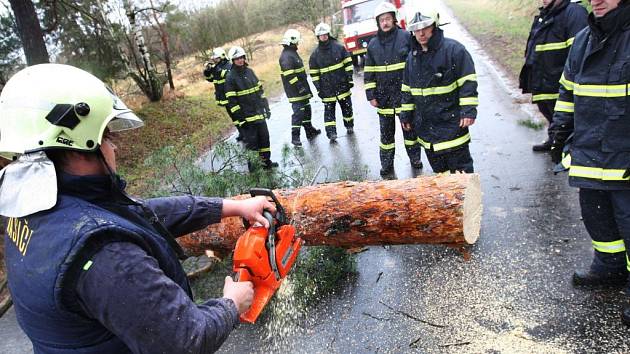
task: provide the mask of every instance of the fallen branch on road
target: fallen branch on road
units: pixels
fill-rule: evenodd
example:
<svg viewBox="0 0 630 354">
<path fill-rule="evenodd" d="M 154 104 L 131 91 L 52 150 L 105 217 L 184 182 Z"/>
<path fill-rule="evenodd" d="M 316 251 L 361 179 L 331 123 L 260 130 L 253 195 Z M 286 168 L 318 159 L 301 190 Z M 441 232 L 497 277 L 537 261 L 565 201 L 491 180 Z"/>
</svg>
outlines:
<svg viewBox="0 0 630 354">
<path fill-rule="evenodd" d="M 402 315 L 413 320 L 438 328 L 445 328 L 449 326 L 437 324 L 416 317 L 403 311 L 396 309 L 389 305 L 379 300 L 379 303 L 398 314 Z"/>
</svg>

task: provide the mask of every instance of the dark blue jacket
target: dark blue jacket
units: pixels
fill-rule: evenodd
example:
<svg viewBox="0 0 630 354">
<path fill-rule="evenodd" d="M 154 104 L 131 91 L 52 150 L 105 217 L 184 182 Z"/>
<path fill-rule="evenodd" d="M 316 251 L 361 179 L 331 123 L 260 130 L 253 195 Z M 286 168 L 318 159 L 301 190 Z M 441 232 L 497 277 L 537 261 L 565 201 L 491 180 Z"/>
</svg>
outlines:
<svg viewBox="0 0 630 354">
<path fill-rule="evenodd" d="M 477 92 L 477 77 L 471 56 L 462 44 L 450 38 L 445 38 L 441 29 L 435 28 L 433 34 L 428 43 L 428 50 L 423 52 L 421 46 L 414 38 L 411 42 L 411 50 L 406 62 L 402 87 L 402 103 L 400 119 L 404 123 L 411 123 L 423 147 L 438 152 L 446 152 L 450 150 L 459 148 L 470 142 L 470 136 L 468 128 L 459 128 L 461 118 L 476 118 L 478 101 Z"/>
<path fill-rule="evenodd" d="M 532 102 L 544 100 L 554 100 L 558 98 L 559 81 L 569 50 L 576 34 L 587 26 L 587 11 L 583 6 L 573 3 L 569 0 L 557 0 L 559 4 L 551 8 L 541 8 L 539 15 L 534 18 L 527 43 L 525 54 L 525 62 L 519 77 L 519 83 L 524 93 L 533 93 Z"/>
<path fill-rule="evenodd" d="M 226 96 L 228 100 L 227 110 L 229 109 L 233 117 L 240 122 L 240 125 L 253 124 L 264 122 L 266 113 L 269 112 L 269 105 L 264 93 L 263 87 L 253 70 L 246 64 L 240 67 L 233 65 L 226 78 Z"/>
<path fill-rule="evenodd" d="M 313 96 L 308 82 L 305 68 L 302 60 L 297 51 L 297 47 L 294 45 L 285 45 L 283 50 L 279 59 L 279 63 L 281 71 L 281 77 L 284 89 L 290 103 L 291 102 L 307 101 Z"/>
<path fill-rule="evenodd" d="M 572 132 L 573 137 L 570 147 L 571 160 L 569 173 L 570 183 L 573 187 L 609 190 L 630 189 L 630 178 L 626 174 L 630 166 L 630 3 L 626 2 L 599 19 L 589 15 L 589 26 L 577 35 L 571 49 L 561 78 L 560 96 L 556 103 L 555 112 L 551 129 L 554 133 L 554 143 L 566 141 Z"/>
<path fill-rule="evenodd" d="M 209 65 L 204 69 L 204 75 L 207 81 L 214 83 L 215 93 L 215 99 L 216 103 L 220 106 L 227 106 L 228 101 L 225 95 L 225 81 L 227 74 L 230 70 L 232 65 L 227 59 L 222 59 L 220 62 L 213 66 Z"/>
<path fill-rule="evenodd" d="M 352 59 L 346 49 L 338 41 L 331 37 L 325 42 L 320 41 L 312 53 L 309 60 L 309 73 L 316 88 L 319 96 L 323 102 L 334 102 L 338 99 L 342 99 L 351 95 L 350 89 L 353 85 L 353 70 Z"/>
<path fill-rule="evenodd" d="M 378 35 L 371 39 L 368 45 L 364 69 L 364 87 L 366 91 L 366 96 L 368 101 L 375 99 L 379 102 L 379 111 L 383 114 L 395 114 L 393 110 L 400 107 L 401 91 L 401 86 L 405 64 L 408 55 L 410 50 L 410 33 L 396 26 L 388 32 L 383 32 L 379 30 Z"/>
<path fill-rule="evenodd" d="M 62 175 L 60 179 L 58 201 L 52 209 L 21 218 L 9 218 L 5 243 L 9 286 L 13 299 L 18 322 L 33 343 L 34 353 L 63 353 L 202 352 L 216 350 L 238 322 L 238 315 L 234 304 L 225 303 L 212 311 L 194 304 L 186 276 L 170 243 L 173 239 L 153 225 L 159 219 L 173 235 L 182 235 L 220 220 L 221 203 L 207 198 L 179 197 L 147 200 L 145 209 L 125 198 L 117 198 L 109 178 L 101 176 L 81 177 Z M 128 245 L 142 255 L 131 259 L 102 257 L 102 251 L 112 245 Z M 139 271 L 154 268 L 153 276 L 142 275 L 141 284 L 131 268 L 123 266 L 125 261 L 135 262 Z M 78 284 L 87 274 L 92 277 L 92 290 L 84 287 L 79 290 Z M 85 298 L 84 294 L 98 294 Z"/>
</svg>

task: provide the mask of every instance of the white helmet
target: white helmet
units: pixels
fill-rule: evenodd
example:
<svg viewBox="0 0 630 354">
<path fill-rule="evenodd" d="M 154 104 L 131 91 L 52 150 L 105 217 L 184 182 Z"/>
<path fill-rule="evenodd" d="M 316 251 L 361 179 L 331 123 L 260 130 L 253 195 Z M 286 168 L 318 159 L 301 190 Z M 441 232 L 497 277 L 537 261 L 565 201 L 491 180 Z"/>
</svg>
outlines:
<svg viewBox="0 0 630 354">
<path fill-rule="evenodd" d="M 330 34 L 331 29 L 329 25 L 325 23 L 319 23 L 315 28 L 315 35 L 318 36 L 326 34 Z"/>
<path fill-rule="evenodd" d="M 225 50 L 223 48 L 219 47 L 220 48 L 215 48 L 212 53 L 211 59 L 215 60 L 218 59 L 226 59 L 227 57 Z"/>
<path fill-rule="evenodd" d="M 116 131 L 141 127 L 143 123 L 100 79 L 85 71 L 69 65 L 53 64 L 40 64 L 25 68 L 13 76 L 7 83 L 0 96 L 0 152 L 5 156 L 18 155 L 26 153 L 51 149 L 65 149 L 83 151 L 95 151 L 101 143 L 105 129 Z"/>
<path fill-rule="evenodd" d="M 234 46 L 229 50 L 228 55 L 228 57 L 232 60 L 245 56 L 246 56 L 246 54 L 243 48 L 239 46 Z"/>
<path fill-rule="evenodd" d="M 293 44 L 296 45 L 300 42 L 301 38 L 300 32 L 294 29 L 288 29 L 284 34 L 284 35 L 281 42 L 282 45 L 289 45 Z"/>
<path fill-rule="evenodd" d="M 435 24 L 436 28 L 440 26 L 439 19 L 439 14 L 437 10 L 431 7 L 427 7 L 420 10 L 416 12 L 412 19 L 408 21 L 407 28 L 411 32 L 425 28 Z"/>
<path fill-rule="evenodd" d="M 391 3 L 387 1 L 382 1 L 375 9 L 374 13 L 374 17 L 378 22 L 378 17 L 386 13 L 392 13 L 395 19 L 397 18 L 397 10 L 395 6 Z"/>
</svg>

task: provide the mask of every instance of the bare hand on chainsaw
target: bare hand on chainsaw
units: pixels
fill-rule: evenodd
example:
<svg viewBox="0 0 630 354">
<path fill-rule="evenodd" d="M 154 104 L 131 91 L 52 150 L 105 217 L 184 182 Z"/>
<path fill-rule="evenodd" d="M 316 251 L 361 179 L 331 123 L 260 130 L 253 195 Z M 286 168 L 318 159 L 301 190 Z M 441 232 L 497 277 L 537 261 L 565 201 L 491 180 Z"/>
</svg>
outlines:
<svg viewBox="0 0 630 354">
<path fill-rule="evenodd" d="M 239 216 L 245 219 L 249 222 L 253 224 L 257 222 L 261 224 L 266 228 L 269 228 L 269 222 L 263 215 L 263 210 L 269 211 L 274 215 L 276 211 L 275 205 L 263 196 L 259 196 L 242 200 L 224 200 L 222 217 Z"/>
<path fill-rule="evenodd" d="M 232 300 L 236 306 L 239 314 L 243 314 L 245 312 L 251 307 L 253 300 L 254 294 L 253 283 L 249 281 L 235 282 L 230 276 L 226 276 L 223 291 L 223 297 Z"/>
</svg>

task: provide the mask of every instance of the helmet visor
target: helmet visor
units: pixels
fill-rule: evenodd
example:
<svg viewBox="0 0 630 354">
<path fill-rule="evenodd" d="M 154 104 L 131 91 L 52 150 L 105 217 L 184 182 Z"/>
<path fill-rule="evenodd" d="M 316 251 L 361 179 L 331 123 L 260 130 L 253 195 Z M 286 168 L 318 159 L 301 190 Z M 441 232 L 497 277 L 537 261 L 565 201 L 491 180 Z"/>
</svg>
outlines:
<svg viewBox="0 0 630 354">
<path fill-rule="evenodd" d="M 116 132 L 138 128 L 144 125 L 143 121 L 135 114 L 130 110 L 124 111 L 115 111 L 114 115 L 107 125 L 110 131 Z"/>
</svg>

